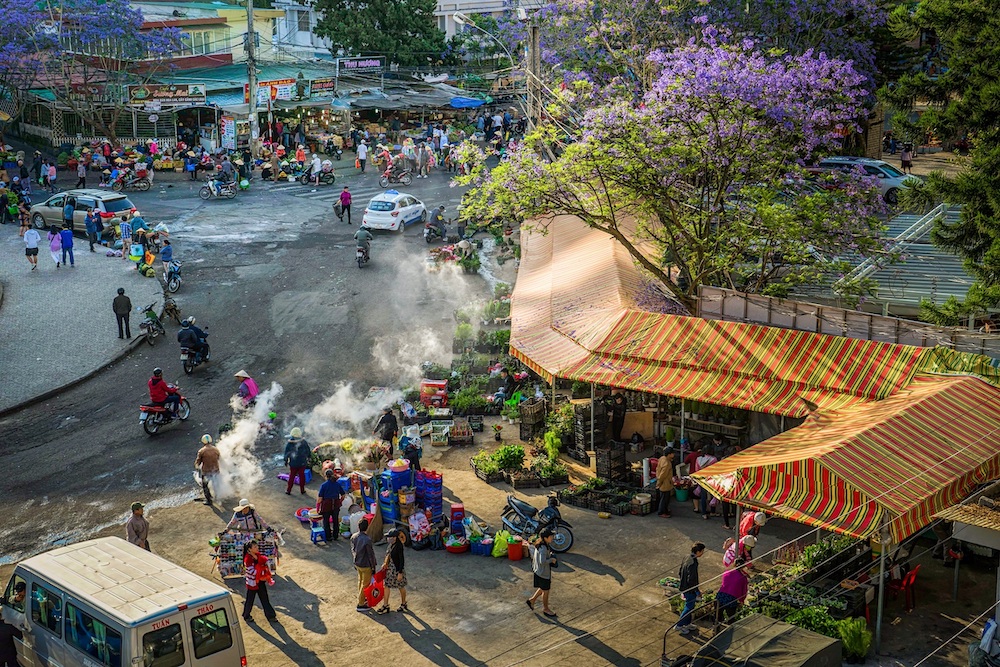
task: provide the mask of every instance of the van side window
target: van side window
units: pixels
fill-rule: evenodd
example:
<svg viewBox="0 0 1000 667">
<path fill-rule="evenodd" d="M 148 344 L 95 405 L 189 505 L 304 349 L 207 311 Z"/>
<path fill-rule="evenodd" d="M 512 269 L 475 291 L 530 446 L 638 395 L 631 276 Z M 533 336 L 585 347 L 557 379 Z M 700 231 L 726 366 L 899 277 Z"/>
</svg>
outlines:
<svg viewBox="0 0 1000 667">
<path fill-rule="evenodd" d="M 31 618 L 33 622 L 44 627 L 57 636 L 61 636 L 62 606 L 61 596 L 33 582 L 31 589 Z"/>
<path fill-rule="evenodd" d="M 9 605 L 16 611 L 23 614 L 25 610 L 26 584 L 24 579 L 18 575 L 14 575 L 9 582 L 3 597 L 3 603 Z"/>
<path fill-rule="evenodd" d="M 229 648 L 233 645 L 232 635 L 225 609 L 218 610 L 193 618 L 191 624 L 195 657 L 200 659 Z"/>
<path fill-rule="evenodd" d="M 65 638 L 67 642 L 87 655 L 95 658 L 108 667 L 121 667 L 121 652 L 122 638 L 121 634 L 109 628 L 102 622 L 81 611 L 73 603 L 67 603 L 66 607 L 65 628 Z"/>
<path fill-rule="evenodd" d="M 180 667 L 185 661 L 181 625 L 169 625 L 147 633 L 142 638 L 143 662 L 143 667 Z"/>
</svg>

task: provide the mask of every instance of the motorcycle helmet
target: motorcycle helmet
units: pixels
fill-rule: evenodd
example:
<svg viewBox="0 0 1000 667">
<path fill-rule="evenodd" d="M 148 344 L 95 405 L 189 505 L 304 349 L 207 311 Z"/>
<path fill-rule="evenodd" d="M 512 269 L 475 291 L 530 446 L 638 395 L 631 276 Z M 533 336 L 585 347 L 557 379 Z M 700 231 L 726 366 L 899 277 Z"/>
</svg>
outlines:
<svg viewBox="0 0 1000 667">
<path fill-rule="evenodd" d="M 215 169 L 217 170 L 215 171 L 222 171 L 222 165 L 216 165 Z"/>
<path fill-rule="evenodd" d="M 153 369 L 153 376 L 156 377 L 162 377 L 162 369 L 158 367 L 157 367 Z"/>
<path fill-rule="evenodd" d="M 213 443 L 213 439 L 211 435 L 207 434 L 206 434 L 201 437 L 201 442 L 206 445 L 208 444 L 212 444 Z"/>
<path fill-rule="evenodd" d="M 181 323 L 181 327 L 184 328 L 189 328 L 191 324 L 190 320 L 188 319 L 184 319 Z"/>
<path fill-rule="evenodd" d="M 766 515 L 762 512 L 757 512 L 754 516 L 754 523 L 759 526 L 764 526 L 767 520 Z"/>
<path fill-rule="evenodd" d="M 192 316 L 188 318 L 188 321 L 189 325 L 194 325 L 196 321 L 196 317 Z"/>
<path fill-rule="evenodd" d="M 443 213 L 444 211 L 445 213 L 446 208 L 444 205 L 440 205 L 442 206 L 439 206 L 439 211 Z"/>
</svg>

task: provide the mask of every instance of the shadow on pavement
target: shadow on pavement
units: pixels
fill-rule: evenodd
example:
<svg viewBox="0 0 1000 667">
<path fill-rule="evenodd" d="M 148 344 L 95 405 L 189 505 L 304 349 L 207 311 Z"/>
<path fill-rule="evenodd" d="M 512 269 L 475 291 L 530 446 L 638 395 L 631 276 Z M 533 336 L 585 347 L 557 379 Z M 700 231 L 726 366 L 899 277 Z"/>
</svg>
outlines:
<svg viewBox="0 0 1000 667">
<path fill-rule="evenodd" d="M 600 640 L 595 636 L 587 633 L 587 631 L 554 621 L 571 634 L 577 636 L 576 643 L 586 648 L 609 664 L 619 667 L 643 667 L 638 659 L 624 656 Z"/>
<path fill-rule="evenodd" d="M 320 599 L 313 593 L 302 587 L 292 578 L 278 576 L 275 588 L 284 593 L 284 600 L 295 600 L 293 605 L 282 604 L 282 595 L 276 596 L 275 605 L 277 610 L 302 623 L 305 630 L 318 634 L 327 634 L 327 629 L 320 615 Z"/>
<path fill-rule="evenodd" d="M 557 569 L 558 572 L 572 572 L 576 568 L 594 574 L 612 576 L 621 586 L 625 581 L 625 577 L 616 569 L 590 557 L 579 553 L 566 553 L 559 555 L 558 559 L 559 565 Z"/>
<path fill-rule="evenodd" d="M 482 663 L 458 645 L 442 631 L 429 626 L 413 613 L 403 614 L 396 612 L 383 615 L 374 615 L 373 619 L 381 623 L 386 629 L 399 635 L 406 644 L 429 660 L 432 664 L 441 666 L 456 665 L 464 666 Z"/>
<path fill-rule="evenodd" d="M 278 622 L 267 623 L 277 636 L 272 635 L 264 630 L 259 623 L 244 626 L 252 629 L 265 640 L 269 642 L 300 667 L 322 667 L 325 663 L 311 650 L 295 643 L 283 626 Z"/>
</svg>

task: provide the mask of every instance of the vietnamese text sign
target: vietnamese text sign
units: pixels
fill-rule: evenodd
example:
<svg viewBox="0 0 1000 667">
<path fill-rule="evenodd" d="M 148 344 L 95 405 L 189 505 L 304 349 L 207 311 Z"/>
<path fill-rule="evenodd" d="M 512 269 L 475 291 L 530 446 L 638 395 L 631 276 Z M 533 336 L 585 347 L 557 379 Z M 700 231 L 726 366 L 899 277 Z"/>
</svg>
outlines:
<svg viewBox="0 0 1000 667">
<path fill-rule="evenodd" d="M 257 100 L 258 104 L 265 104 L 270 100 L 292 100 L 295 93 L 296 87 L 296 79 L 289 78 L 278 80 L 258 82 L 257 87 Z M 244 102 L 249 104 L 249 85 L 244 83 Z"/>
<path fill-rule="evenodd" d="M 221 142 L 222 148 L 228 150 L 236 150 L 236 125 L 235 118 L 231 116 L 220 116 Z"/>
<path fill-rule="evenodd" d="M 385 62 L 385 58 L 381 56 L 375 57 L 341 58 L 337 60 L 337 66 L 338 76 L 354 73 L 380 73 L 384 70 Z"/>
<path fill-rule="evenodd" d="M 129 86 L 129 102 L 133 105 L 146 105 L 159 103 L 163 107 L 206 104 L 206 91 L 205 84 L 198 84 L 150 84 L 134 86 Z"/>
<path fill-rule="evenodd" d="M 334 93 L 336 88 L 336 78 L 323 78 L 319 79 L 313 79 L 311 82 L 311 95 L 324 95 Z"/>
</svg>

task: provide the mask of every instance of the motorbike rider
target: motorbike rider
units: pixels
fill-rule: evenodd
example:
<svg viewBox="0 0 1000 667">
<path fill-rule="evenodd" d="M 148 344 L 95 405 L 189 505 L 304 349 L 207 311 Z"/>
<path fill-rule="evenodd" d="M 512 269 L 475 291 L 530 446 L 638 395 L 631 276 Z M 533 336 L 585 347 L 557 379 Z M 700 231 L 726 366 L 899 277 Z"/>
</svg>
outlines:
<svg viewBox="0 0 1000 667">
<path fill-rule="evenodd" d="M 195 318 L 191 317 L 182 321 L 181 325 L 182 329 L 178 332 L 177 339 L 183 348 L 184 347 L 195 350 L 197 354 L 201 355 L 203 359 L 207 359 L 205 340 L 207 334 L 199 328 L 195 326 Z"/>
<path fill-rule="evenodd" d="M 231 177 L 226 174 L 222 165 L 216 165 L 214 175 L 209 181 L 209 186 L 214 196 L 219 196 L 220 191 L 219 189 L 221 185 L 231 182 Z"/>
<path fill-rule="evenodd" d="M 166 406 L 169 402 L 173 418 L 178 416 L 180 399 L 180 395 L 176 387 L 168 384 L 162 377 L 163 373 L 161 368 L 158 367 L 153 369 L 153 374 L 148 383 L 149 394 L 151 403 L 156 406 Z"/>
<path fill-rule="evenodd" d="M 446 209 L 444 205 L 442 205 L 432 214 L 430 223 L 432 227 L 436 228 L 442 239 L 446 237 L 446 226 L 444 213 Z"/>
<path fill-rule="evenodd" d="M 364 248 L 366 258 L 368 258 L 370 253 L 370 243 L 374 238 L 366 225 L 362 225 L 361 227 L 354 236 L 358 248 Z"/>
</svg>

